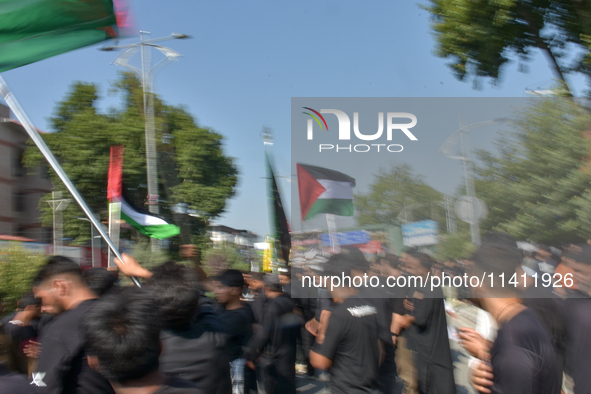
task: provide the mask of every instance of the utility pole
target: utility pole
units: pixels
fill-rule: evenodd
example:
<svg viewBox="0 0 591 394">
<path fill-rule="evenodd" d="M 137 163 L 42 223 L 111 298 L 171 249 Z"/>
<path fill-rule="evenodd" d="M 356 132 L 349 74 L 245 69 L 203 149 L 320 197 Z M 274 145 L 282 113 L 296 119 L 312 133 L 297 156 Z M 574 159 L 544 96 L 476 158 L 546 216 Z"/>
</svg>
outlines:
<svg viewBox="0 0 591 394">
<path fill-rule="evenodd" d="M 62 199 L 62 192 L 52 192 L 52 198 L 54 199 L 48 201 L 48 202 L 52 209 L 53 213 L 53 255 L 63 255 L 63 212 L 67 207 L 71 199 Z"/>
</svg>

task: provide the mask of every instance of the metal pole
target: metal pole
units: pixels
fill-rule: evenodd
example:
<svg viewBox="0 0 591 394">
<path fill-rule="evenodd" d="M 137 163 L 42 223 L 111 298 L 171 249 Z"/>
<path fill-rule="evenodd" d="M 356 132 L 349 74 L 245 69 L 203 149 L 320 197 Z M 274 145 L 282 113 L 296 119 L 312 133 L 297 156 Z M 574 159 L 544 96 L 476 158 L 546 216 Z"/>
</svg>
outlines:
<svg viewBox="0 0 591 394">
<path fill-rule="evenodd" d="M 37 131 L 31 125 L 30 121 L 11 91 L 2 76 L 0 76 L 0 94 L 4 100 L 8 105 L 27 132 L 30 137 L 36 145 L 57 174 L 75 200 L 116 256 L 123 262 L 121 255 L 99 223 L 75 187 L 65 173 Z M 138 287 L 141 287 L 139 280 L 134 277 L 131 278 Z"/>
<path fill-rule="evenodd" d="M 468 204 L 469 208 L 470 228 L 471 235 L 471 239 L 472 243 L 478 246 L 480 245 L 480 240 L 479 227 L 477 221 L 478 220 L 475 216 L 475 197 L 471 187 L 471 179 L 470 172 L 468 168 L 468 164 L 469 158 L 466 151 L 466 145 L 470 146 L 469 145 L 469 141 L 467 136 L 465 135 L 463 130 L 460 135 L 461 136 L 462 152 L 465 176 L 466 194 L 468 196 L 470 203 Z M 465 137 L 466 139 L 466 144 L 464 141 Z"/>
<path fill-rule="evenodd" d="M 143 98 L 144 100 L 145 130 L 146 152 L 146 162 L 149 212 L 159 215 L 158 196 L 157 156 L 156 147 L 155 127 L 154 112 L 154 102 L 152 93 L 151 74 L 151 47 L 143 42 L 150 40 L 150 32 L 140 31 L 141 50 Z M 158 252 L 160 249 L 160 239 L 150 238 L 152 252 Z"/>
</svg>

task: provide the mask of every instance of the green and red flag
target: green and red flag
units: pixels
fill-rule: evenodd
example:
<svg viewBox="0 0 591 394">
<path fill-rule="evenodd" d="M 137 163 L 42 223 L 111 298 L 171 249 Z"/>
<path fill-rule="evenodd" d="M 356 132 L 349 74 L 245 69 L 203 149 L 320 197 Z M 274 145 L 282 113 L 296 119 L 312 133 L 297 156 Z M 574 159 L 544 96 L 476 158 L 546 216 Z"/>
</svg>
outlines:
<svg viewBox="0 0 591 394">
<path fill-rule="evenodd" d="M 265 150 L 268 186 L 268 196 L 270 213 L 271 229 L 275 241 L 273 244 L 278 253 L 276 254 L 284 260 L 286 264 L 289 264 L 289 259 L 291 247 L 291 239 L 289 226 L 281 199 L 281 197 L 274 173 L 268 153 Z"/>
<path fill-rule="evenodd" d="M 121 34 L 121 29 L 126 29 L 130 27 L 130 20 L 124 0 L 66 0 L 0 0 L 0 73 L 63 53 L 114 38 L 118 38 Z"/>
<path fill-rule="evenodd" d="M 117 202 L 121 204 L 121 219 L 141 233 L 149 237 L 159 239 L 169 238 L 180 234 L 180 228 L 170 223 L 162 217 L 149 212 L 149 211 L 138 207 L 133 204 L 130 199 L 125 196 L 124 189 L 122 184 L 123 154 L 123 146 L 112 146 L 111 150 L 108 180 L 107 197 L 111 203 Z"/>
<path fill-rule="evenodd" d="M 353 216 L 354 212 L 353 199 L 353 189 L 355 186 L 355 179 L 340 172 L 321 167 L 301 164 L 297 163 L 297 169 L 298 187 L 302 220 L 307 220 L 321 213 L 325 213 L 343 216 Z"/>
</svg>

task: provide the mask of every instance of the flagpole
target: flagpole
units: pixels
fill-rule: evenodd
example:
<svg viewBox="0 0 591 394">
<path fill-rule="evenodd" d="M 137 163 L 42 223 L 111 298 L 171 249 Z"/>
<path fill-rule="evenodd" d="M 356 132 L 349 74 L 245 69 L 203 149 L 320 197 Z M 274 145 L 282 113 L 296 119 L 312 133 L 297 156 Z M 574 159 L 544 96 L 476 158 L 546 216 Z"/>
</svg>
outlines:
<svg viewBox="0 0 591 394">
<path fill-rule="evenodd" d="M 115 256 L 123 263 L 123 258 L 92 212 L 66 174 L 37 131 L 31 126 L 31 122 L 11 91 L 2 76 L 0 74 L 0 94 L 27 132 L 30 137 L 52 167 L 85 214 L 107 244 Z M 131 277 L 134 283 L 141 288 L 141 284 L 137 278 Z"/>
<path fill-rule="evenodd" d="M 334 214 L 330 214 L 326 213 L 326 219 L 328 228 L 330 244 L 331 244 L 331 248 L 333 253 L 339 253 L 340 251 L 336 231 L 336 223 L 335 216 Z"/>
</svg>

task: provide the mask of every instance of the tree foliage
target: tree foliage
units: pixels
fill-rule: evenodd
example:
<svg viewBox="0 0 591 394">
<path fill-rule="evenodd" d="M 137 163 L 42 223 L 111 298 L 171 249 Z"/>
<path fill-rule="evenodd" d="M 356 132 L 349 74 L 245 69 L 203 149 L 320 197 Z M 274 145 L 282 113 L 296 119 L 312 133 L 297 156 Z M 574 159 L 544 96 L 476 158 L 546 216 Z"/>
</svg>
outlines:
<svg viewBox="0 0 591 394">
<path fill-rule="evenodd" d="M 562 242 L 579 242 L 587 240 L 591 234 L 591 168 L 589 164 L 589 127 L 591 123 L 591 114 L 569 99 L 548 98 L 538 101 L 523 111 L 512 124 L 512 130 L 497 141 L 498 156 L 486 151 L 477 152 L 482 164 L 476 168 L 477 177 L 475 184 L 477 195 L 488 204 L 489 216 L 482 224 L 482 230 L 494 229 L 508 232 L 519 239 L 554 244 Z"/>
<path fill-rule="evenodd" d="M 143 205 L 147 196 L 143 99 L 143 93 L 140 82 L 133 74 L 125 73 L 114 85 L 112 91 L 122 97 L 121 106 L 102 114 L 98 109 L 99 96 L 95 85 L 81 82 L 75 83 L 65 99 L 59 103 L 51 120 L 52 133 L 43 134 L 44 139 L 92 210 L 106 219 L 107 207 L 106 192 L 110 145 L 125 145 L 123 180 L 128 195 L 139 206 Z M 233 160 L 223 153 L 223 136 L 208 128 L 200 126 L 184 108 L 165 104 L 158 97 L 154 97 L 154 108 L 157 141 L 159 182 L 159 189 L 165 203 L 161 205 L 161 213 L 181 227 L 184 244 L 196 240 L 191 235 L 202 236 L 208 220 L 221 214 L 224 210 L 227 200 L 234 195 L 238 172 Z M 89 238 L 89 227 L 87 223 L 75 219 L 84 216 L 76 204 L 72 202 L 64 213 L 64 236 L 82 242 Z M 44 159 L 36 147 L 30 146 L 25 153 L 25 165 L 33 167 Z M 188 208 L 197 212 L 203 219 L 190 218 L 186 215 L 175 214 L 170 208 L 176 203 L 186 203 Z M 52 225 L 52 212 L 45 200 L 40 205 L 44 225 Z M 64 198 L 68 197 L 65 188 L 53 172 L 52 179 L 55 189 L 64 191 Z"/>
<path fill-rule="evenodd" d="M 46 260 L 45 256 L 28 252 L 16 244 L 0 252 L 0 295 L 5 305 L 5 312 L 10 312 L 16 309 L 16 303 L 24 293 L 31 291 L 32 281 L 39 270 L 44 264 Z"/>
<path fill-rule="evenodd" d="M 222 246 L 213 246 L 207 249 L 203 254 L 203 267 L 205 272 L 209 275 L 216 275 L 227 269 L 250 270 L 250 265 L 234 247 L 230 245 L 224 245 Z"/>
<path fill-rule="evenodd" d="M 542 50 L 549 61 L 549 66 L 557 79 L 565 82 L 565 74 L 579 72 L 591 77 L 591 3 L 587 1 L 571 0 L 429 0 L 429 5 L 423 7 L 431 13 L 432 19 L 431 25 L 437 40 L 436 56 L 451 59 L 450 66 L 454 74 L 462 81 L 469 76 L 475 77 L 475 82 L 480 77 L 489 77 L 495 80 L 499 79 L 502 67 L 510 60 L 511 56 L 517 56 L 521 63 L 529 60 L 534 50 Z M 578 55 L 568 59 L 567 51 L 573 47 Z"/>
<path fill-rule="evenodd" d="M 421 176 L 414 173 L 408 164 L 394 165 L 387 170 L 380 170 L 371 186 L 369 194 L 356 194 L 354 199 L 355 209 L 358 215 L 357 220 L 360 225 L 377 224 L 399 224 L 398 215 L 407 207 L 406 212 L 401 214 L 410 222 L 430 219 L 437 220 L 445 217 L 441 213 L 441 209 L 437 204 L 442 200 L 442 194 L 426 184 Z"/>
</svg>

